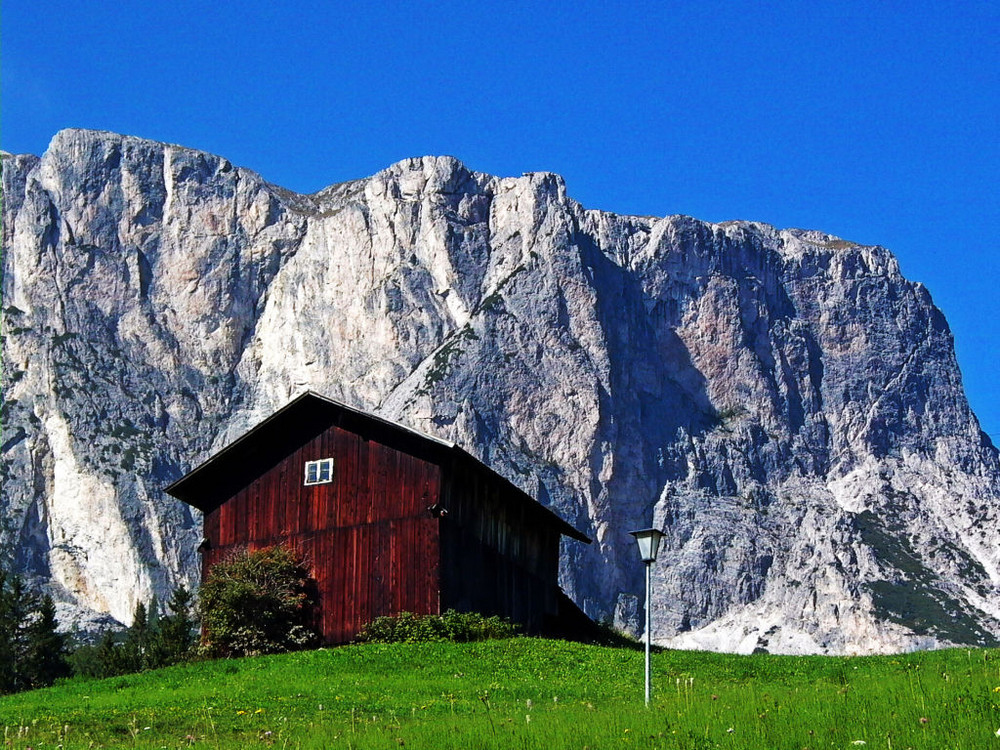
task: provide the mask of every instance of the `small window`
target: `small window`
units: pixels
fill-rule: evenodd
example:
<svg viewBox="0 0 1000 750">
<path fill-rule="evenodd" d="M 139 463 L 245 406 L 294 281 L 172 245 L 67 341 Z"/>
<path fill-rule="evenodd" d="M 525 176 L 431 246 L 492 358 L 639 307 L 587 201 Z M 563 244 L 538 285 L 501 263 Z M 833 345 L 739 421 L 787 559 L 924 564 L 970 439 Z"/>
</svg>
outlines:
<svg viewBox="0 0 1000 750">
<path fill-rule="evenodd" d="M 305 467 L 305 485 L 312 485 L 332 482 L 333 478 L 333 468 L 334 462 L 333 458 L 320 459 L 322 460 L 307 461 Z"/>
</svg>

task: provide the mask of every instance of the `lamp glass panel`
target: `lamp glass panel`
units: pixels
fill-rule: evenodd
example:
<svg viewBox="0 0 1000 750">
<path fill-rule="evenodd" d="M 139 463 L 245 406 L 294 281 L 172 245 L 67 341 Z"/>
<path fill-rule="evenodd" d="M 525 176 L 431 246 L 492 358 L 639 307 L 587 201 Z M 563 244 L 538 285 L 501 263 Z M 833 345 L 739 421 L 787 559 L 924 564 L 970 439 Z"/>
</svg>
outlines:
<svg viewBox="0 0 1000 750">
<path fill-rule="evenodd" d="M 639 531 L 630 532 L 636 539 L 638 545 L 641 558 L 644 562 L 650 562 L 655 561 L 658 551 L 659 544 L 662 537 L 663 533 L 656 529 L 647 529 Z"/>
</svg>

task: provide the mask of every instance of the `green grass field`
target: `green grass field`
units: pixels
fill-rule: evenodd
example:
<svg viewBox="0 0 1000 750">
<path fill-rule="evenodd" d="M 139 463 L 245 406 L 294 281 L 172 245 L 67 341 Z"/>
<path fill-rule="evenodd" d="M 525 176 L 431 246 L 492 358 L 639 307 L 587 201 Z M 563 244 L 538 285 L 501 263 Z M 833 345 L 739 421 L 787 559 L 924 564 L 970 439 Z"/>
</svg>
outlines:
<svg viewBox="0 0 1000 750">
<path fill-rule="evenodd" d="M 0 725 L 8 748 L 188 747 L 391 748 L 742 748 L 755 750 L 817 748 L 1000 749 L 1000 650 L 954 650 L 885 657 L 853 658 L 750 656 L 668 651 L 654 655 L 654 701 L 648 711 L 642 703 L 642 652 L 526 638 L 473 644 L 364 645 L 262 658 L 198 663 L 102 681 L 70 681 L 50 689 L 0 698 Z"/>
</svg>

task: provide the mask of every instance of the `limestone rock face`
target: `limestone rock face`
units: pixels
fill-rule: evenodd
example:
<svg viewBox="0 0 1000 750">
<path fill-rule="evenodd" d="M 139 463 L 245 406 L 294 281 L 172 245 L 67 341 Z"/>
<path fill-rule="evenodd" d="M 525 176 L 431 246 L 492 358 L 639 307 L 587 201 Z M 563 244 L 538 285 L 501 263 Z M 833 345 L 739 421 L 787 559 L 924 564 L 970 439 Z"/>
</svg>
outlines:
<svg viewBox="0 0 1000 750">
<path fill-rule="evenodd" d="M 300 392 L 309 388 L 460 444 L 594 538 L 591 546 L 565 543 L 561 584 L 591 615 L 637 631 L 642 619 L 642 569 L 627 531 L 654 523 L 668 532 L 654 574 L 654 640 L 667 645 L 743 651 L 866 653 L 961 643 L 995 643 L 1000 635 L 1000 462 L 966 402 L 947 324 L 923 286 L 904 280 L 891 253 L 822 234 L 745 222 L 712 224 L 685 217 L 629 217 L 585 209 L 568 197 L 562 178 L 545 172 L 504 179 L 473 172 L 451 157 L 407 159 L 373 176 L 308 195 L 293 194 L 213 155 L 109 133 L 73 130 L 59 132 L 42 158 L 4 155 L 2 545 L 20 570 L 49 587 L 65 615 L 87 624 L 108 616 L 127 623 L 136 602 L 197 581 L 200 518 L 161 489 Z"/>
</svg>

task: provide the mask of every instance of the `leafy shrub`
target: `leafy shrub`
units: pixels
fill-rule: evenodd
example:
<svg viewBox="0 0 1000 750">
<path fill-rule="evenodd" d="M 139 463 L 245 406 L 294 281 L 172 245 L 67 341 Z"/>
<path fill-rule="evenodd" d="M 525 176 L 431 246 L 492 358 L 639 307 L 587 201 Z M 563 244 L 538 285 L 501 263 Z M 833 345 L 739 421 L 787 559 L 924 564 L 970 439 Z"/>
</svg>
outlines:
<svg viewBox="0 0 1000 750">
<path fill-rule="evenodd" d="M 358 641 L 376 643 L 393 643 L 440 642 L 445 641 L 466 642 L 508 638 L 518 635 L 519 626 L 499 616 L 487 617 L 476 612 L 464 613 L 448 610 L 442 615 L 417 615 L 406 611 L 394 616 L 385 616 L 377 618 L 366 626 L 358 636 Z"/>
<path fill-rule="evenodd" d="M 218 657 L 249 656 L 295 650 L 315 645 L 318 640 L 314 622 L 316 607 L 315 584 L 311 579 L 305 562 L 299 554 L 286 547 L 274 546 L 250 552 L 242 551 L 215 565 L 200 589 L 200 610 L 203 627 L 203 649 L 206 655 Z"/>
</svg>

